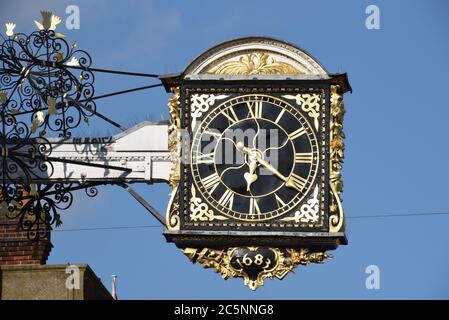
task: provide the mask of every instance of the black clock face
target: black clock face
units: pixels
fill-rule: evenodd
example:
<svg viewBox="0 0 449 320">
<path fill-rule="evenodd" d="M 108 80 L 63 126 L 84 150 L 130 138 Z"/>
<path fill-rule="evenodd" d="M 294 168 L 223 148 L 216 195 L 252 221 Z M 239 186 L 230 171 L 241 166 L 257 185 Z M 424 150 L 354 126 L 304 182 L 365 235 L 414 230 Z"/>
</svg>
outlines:
<svg viewBox="0 0 449 320">
<path fill-rule="evenodd" d="M 210 110 L 202 119 L 194 135 L 191 153 L 191 167 L 192 175 L 197 192 L 218 212 L 226 216 L 243 221 L 259 221 L 273 219 L 296 209 L 310 189 L 316 177 L 319 159 L 318 144 L 315 134 L 306 118 L 288 102 L 273 96 L 258 94 L 251 94 L 232 98 Z"/>
</svg>

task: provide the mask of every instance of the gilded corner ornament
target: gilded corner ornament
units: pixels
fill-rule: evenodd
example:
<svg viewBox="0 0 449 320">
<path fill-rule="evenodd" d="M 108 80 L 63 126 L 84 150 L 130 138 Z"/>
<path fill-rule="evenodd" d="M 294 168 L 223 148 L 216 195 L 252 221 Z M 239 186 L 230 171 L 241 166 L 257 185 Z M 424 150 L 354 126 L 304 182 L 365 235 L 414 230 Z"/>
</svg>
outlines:
<svg viewBox="0 0 449 320">
<path fill-rule="evenodd" d="M 319 124 L 320 106 L 321 108 L 320 99 L 320 94 L 312 93 L 313 94 L 307 93 L 301 93 L 303 94 L 289 95 L 284 95 L 283 97 L 291 100 L 295 100 L 296 104 L 301 107 L 301 108 L 307 115 L 313 119 L 314 126 L 316 130 L 319 130 Z"/>
<path fill-rule="evenodd" d="M 295 211 L 294 216 L 286 217 L 280 220 L 284 221 L 293 221 L 296 223 L 308 224 L 313 225 L 319 221 L 319 189 L 317 184 L 312 195 L 299 209 L 300 210 Z"/>
<path fill-rule="evenodd" d="M 332 258 L 332 255 L 319 251 L 313 251 L 307 248 L 277 248 L 248 246 L 250 247 L 234 247 L 221 249 L 213 248 L 195 248 L 187 247 L 182 250 L 193 263 L 200 263 L 206 268 L 213 268 L 216 272 L 221 274 L 223 279 L 239 277 L 243 278 L 244 284 L 252 290 L 255 290 L 264 284 L 264 280 L 268 278 L 270 279 L 277 278 L 281 280 L 298 265 L 307 265 L 310 263 L 316 263 L 320 264 L 324 263 L 326 259 Z"/>
<path fill-rule="evenodd" d="M 190 99 L 191 99 L 191 113 L 192 123 L 191 125 L 192 131 L 195 131 L 197 127 L 197 119 L 203 115 L 203 114 L 209 110 L 210 106 L 214 104 L 216 100 L 220 100 L 225 99 L 229 95 L 200 94 L 193 94 Z"/>
<path fill-rule="evenodd" d="M 207 203 L 203 202 L 201 198 L 197 197 L 196 193 L 196 189 L 193 185 L 191 188 L 190 209 L 190 219 L 195 222 L 200 221 L 226 220 L 229 218 L 223 216 L 214 214 L 214 211 L 210 209 Z"/>
<path fill-rule="evenodd" d="M 331 85 L 330 110 L 330 184 L 332 199 L 330 207 L 329 228 L 329 232 L 337 232 L 344 231 L 344 215 L 340 195 L 343 190 L 343 183 L 341 177 L 341 172 L 344 155 L 344 144 L 343 140 L 345 137 L 343 130 L 343 120 L 345 111 L 344 108 L 343 99 L 338 85 Z"/>
</svg>

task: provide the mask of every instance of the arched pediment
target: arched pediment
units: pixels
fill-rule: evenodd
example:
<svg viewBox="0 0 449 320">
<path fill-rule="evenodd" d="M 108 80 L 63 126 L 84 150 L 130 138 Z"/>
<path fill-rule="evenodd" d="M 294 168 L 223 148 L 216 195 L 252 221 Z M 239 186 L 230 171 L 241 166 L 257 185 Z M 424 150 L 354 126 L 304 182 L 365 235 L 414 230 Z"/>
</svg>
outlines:
<svg viewBox="0 0 449 320">
<path fill-rule="evenodd" d="M 327 75 L 326 70 L 320 65 L 318 61 L 305 51 L 300 48 L 279 40 L 263 37 L 247 37 L 228 41 L 214 47 L 206 51 L 193 61 L 186 69 L 184 75 L 196 75 L 205 74 L 216 75 L 220 74 L 227 75 L 259 75 L 263 74 L 272 75 L 278 74 L 315 75 Z"/>
</svg>

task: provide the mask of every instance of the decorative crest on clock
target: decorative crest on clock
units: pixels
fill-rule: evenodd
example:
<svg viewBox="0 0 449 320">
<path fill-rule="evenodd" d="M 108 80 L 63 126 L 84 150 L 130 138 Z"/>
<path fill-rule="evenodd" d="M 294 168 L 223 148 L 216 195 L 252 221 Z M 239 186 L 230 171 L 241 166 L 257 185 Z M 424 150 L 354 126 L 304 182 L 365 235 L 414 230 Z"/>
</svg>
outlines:
<svg viewBox="0 0 449 320">
<path fill-rule="evenodd" d="M 298 70 L 289 63 L 278 61 L 273 57 L 266 53 L 260 53 L 256 52 L 243 55 L 237 60 L 226 61 L 207 73 L 212 74 L 241 75 L 273 74 L 301 74 L 302 72 Z"/>
</svg>

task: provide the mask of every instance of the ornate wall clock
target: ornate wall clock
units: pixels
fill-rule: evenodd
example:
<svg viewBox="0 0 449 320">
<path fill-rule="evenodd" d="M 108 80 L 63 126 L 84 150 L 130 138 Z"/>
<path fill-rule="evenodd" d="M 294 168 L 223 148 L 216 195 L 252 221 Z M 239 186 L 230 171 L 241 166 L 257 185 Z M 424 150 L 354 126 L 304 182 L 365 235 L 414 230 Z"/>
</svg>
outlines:
<svg viewBox="0 0 449 320">
<path fill-rule="evenodd" d="M 174 93 L 169 103 L 171 118 L 169 145 L 175 165 L 169 180 L 173 188 L 167 215 L 166 238 L 177 245 L 193 261 L 215 269 L 225 277 L 243 277 L 246 285 L 253 289 L 263 284 L 265 278 L 282 278 L 298 264 L 321 263 L 331 256 L 325 252 L 347 242 L 344 231 L 344 217 L 340 197 L 342 186 L 340 170 L 343 151 L 342 121 L 344 111 L 341 94 L 351 89 L 345 74 L 331 75 L 313 58 L 301 49 L 277 40 L 255 37 L 227 42 L 211 49 L 193 61 L 183 74 L 162 78 L 165 87 Z"/>
<path fill-rule="evenodd" d="M 115 184 L 124 188 L 166 227 L 164 234 L 168 241 L 173 242 L 193 261 L 215 269 L 225 278 L 242 277 L 247 286 L 254 289 L 262 285 L 265 278 L 283 278 L 299 264 L 321 263 L 331 256 L 326 251 L 336 249 L 339 244 L 346 244 L 344 217 L 340 196 L 342 190 L 341 173 L 344 144 L 342 95 L 351 89 L 345 74 L 329 74 L 316 60 L 303 50 L 282 41 L 259 37 L 242 38 L 221 44 L 200 55 L 181 74 L 165 76 L 92 68 L 90 55 L 67 43 L 54 29 L 60 19 L 50 12 L 42 11 L 42 28 L 29 35 L 14 32 L 15 24 L 8 22 L 0 59 L 4 67 L 0 74 L 4 80 L 0 89 L 0 118 L 5 120 L 1 132 L 3 165 L 1 172 L 0 213 L 18 221 L 30 240 L 39 241 L 48 237 L 52 224 L 61 225 L 58 211 L 68 208 L 72 202 L 72 191 L 83 189 L 92 197 L 96 194 L 95 187 L 102 184 Z M 170 122 L 144 122 L 128 129 L 98 112 L 95 103 L 98 99 L 161 86 L 174 95 L 169 100 Z M 162 83 L 96 96 L 93 89 L 94 72 L 98 72 L 158 78 Z M 166 220 L 130 187 L 129 183 L 164 183 L 168 181 L 172 187 Z M 120 129 L 123 133 L 107 138 L 90 137 L 70 139 L 71 130 L 94 115 Z M 60 138 L 46 137 L 47 131 L 57 132 Z M 59 86 L 66 78 L 71 80 L 68 86 Z M 46 49 L 46 56 L 39 54 L 43 45 Z M 42 78 L 43 69 L 51 76 Z M 32 119 L 29 128 L 26 119 Z M 28 58 L 22 59 L 23 51 Z"/>
</svg>

